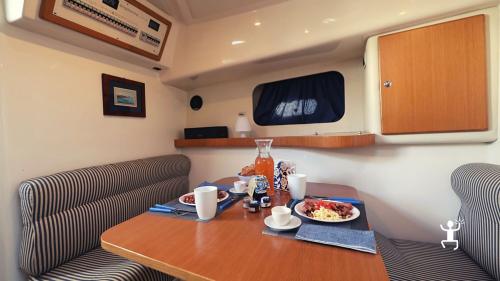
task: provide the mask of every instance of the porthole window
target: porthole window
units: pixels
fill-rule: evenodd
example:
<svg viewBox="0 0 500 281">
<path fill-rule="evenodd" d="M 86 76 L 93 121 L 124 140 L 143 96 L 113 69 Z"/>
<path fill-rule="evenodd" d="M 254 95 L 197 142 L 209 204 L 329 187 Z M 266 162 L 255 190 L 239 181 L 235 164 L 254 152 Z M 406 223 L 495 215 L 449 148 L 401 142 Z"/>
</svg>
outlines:
<svg viewBox="0 0 500 281">
<path fill-rule="evenodd" d="M 253 116 L 255 123 L 262 126 L 273 125 L 306 124 L 335 122 L 341 119 L 345 112 L 344 79 L 341 73 L 334 71 L 327 72 L 294 78 L 257 85 L 253 92 L 253 105 L 254 109 Z"/>
</svg>

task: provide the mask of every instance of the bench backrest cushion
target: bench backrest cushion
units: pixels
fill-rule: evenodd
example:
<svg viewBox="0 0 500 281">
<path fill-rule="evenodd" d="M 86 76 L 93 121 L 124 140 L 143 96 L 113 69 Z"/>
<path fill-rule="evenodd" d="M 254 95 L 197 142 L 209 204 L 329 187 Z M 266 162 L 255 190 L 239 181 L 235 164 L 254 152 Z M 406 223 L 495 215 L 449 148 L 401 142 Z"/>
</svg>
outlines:
<svg viewBox="0 0 500 281">
<path fill-rule="evenodd" d="M 187 157 L 180 155 L 169 155 L 151 158 L 74 170 L 28 180 L 20 185 L 21 208 L 23 229 L 20 253 L 20 267 L 28 274 L 36 276 L 46 272 L 98 246 L 100 242 L 100 235 L 107 229 L 130 218 L 142 213 L 155 203 L 166 202 L 188 191 L 188 176 L 191 164 Z"/>
<path fill-rule="evenodd" d="M 500 280 L 500 166 L 489 164 L 468 164 L 460 167 L 453 172 L 451 177 L 452 187 L 461 200 L 462 205 L 459 214 L 459 218 L 465 219 L 465 223 L 457 233 L 460 247 L 463 250 L 478 264 L 497 280 Z"/>
</svg>

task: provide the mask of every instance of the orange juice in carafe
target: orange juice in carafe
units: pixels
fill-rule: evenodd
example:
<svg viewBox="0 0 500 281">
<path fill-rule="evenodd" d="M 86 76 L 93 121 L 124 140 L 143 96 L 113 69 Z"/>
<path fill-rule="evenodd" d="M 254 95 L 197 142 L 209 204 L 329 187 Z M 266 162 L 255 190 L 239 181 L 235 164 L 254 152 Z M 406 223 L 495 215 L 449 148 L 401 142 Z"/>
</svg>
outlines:
<svg viewBox="0 0 500 281">
<path fill-rule="evenodd" d="M 265 175 L 269 183 L 269 187 L 268 192 L 269 196 L 274 194 L 274 163 L 273 159 L 270 154 L 270 150 L 272 142 L 272 139 L 258 139 L 254 141 L 256 142 L 259 153 L 255 161 L 255 175 Z"/>
</svg>

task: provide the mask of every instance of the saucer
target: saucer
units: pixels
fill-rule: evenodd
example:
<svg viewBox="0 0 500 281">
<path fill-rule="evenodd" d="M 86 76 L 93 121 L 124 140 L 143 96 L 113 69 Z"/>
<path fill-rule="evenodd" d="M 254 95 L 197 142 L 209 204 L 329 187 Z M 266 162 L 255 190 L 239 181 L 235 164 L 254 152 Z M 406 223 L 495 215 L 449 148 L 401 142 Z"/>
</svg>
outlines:
<svg viewBox="0 0 500 281">
<path fill-rule="evenodd" d="M 292 215 L 291 218 L 290 222 L 286 225 L 281 226 L 276 224 L 271 216 L 266 217 L 264 220 L 265 225 L 275 231 L 284 231 L 294 229 L 300 226 L 302 222 L 298 217 Z"/>
<path fill-rule="evenodd" d="M 232 188 L 230 188 L 229 191 L 230 192 L 234 194 L 243 195 L 243 194 L 247 194 L 247 189 L 246 189 L 242 192 L 237 192 L 234 187 Z"/>
</svg>

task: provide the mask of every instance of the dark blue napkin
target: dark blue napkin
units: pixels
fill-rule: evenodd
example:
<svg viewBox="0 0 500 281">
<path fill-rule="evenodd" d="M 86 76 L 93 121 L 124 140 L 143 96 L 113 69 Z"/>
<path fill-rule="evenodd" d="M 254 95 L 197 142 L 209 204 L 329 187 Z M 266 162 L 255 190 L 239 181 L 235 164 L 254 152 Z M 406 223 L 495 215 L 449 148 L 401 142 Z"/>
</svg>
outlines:
<svg viewBox="0 0 500 281">
<path fill-rule="evenodd" d="M 302 225 L 295 236 L 296 239 L 342 247 L 365 252 L 376 254 L 376 244 L 374 232 L 369 230 L 358 230 L 339 227 L 333 227 L 322 224 L 306 224 L 308 223 Z"/>
<path fill-rule="evenodd" d="M 216 186 L 218 189 L 219 190 L 228 192 L 233 186 L 231 185 L 227 185 L 217 184 L 206 181 L 204 181 L 198 185 L 198 187 L 205 186 Z"/>
</svg>

